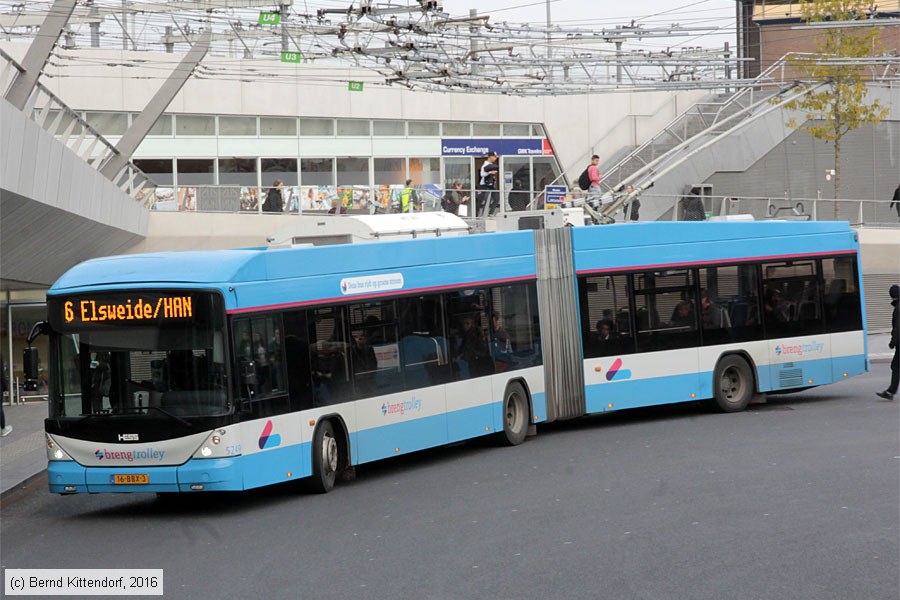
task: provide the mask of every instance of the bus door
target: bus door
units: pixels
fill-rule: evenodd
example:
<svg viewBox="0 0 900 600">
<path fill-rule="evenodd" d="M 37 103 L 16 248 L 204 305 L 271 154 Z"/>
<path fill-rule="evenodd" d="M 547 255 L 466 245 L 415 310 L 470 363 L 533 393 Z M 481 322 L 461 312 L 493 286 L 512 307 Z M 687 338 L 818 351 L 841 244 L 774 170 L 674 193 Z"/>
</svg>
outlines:
<svg viewBox="0 0 900 600">
<path fill-rule="evenodd" d="M 491 376 L 496 370 L 496 363 L 492 357 L 489 342 L 489 290 L 485 288 L 475 288 L 447 294 L 447 328 L 449 344 L 449 373 L 450 383 L 446 386 L 447 402 L 447 428 L 450 442 L 471 438 L 493 431 L 495 422 L 503 422 L 495 419 L 495 411 L 500 409 L 494 405 Z"/>
<path fill-rule="evenodd" d="M 770 389 L 776 390 L 805 387 L 832 382 L 831 356 L 832 352 L 829 337 L 825 334 L 823 309 L 818 274 L 818 261 L 814 259 L 797 260 L 763 264 L 762 269 L 763 275 L 764 303 L 763 310 L 766 335 L 769 341 Z"/>
</svg>

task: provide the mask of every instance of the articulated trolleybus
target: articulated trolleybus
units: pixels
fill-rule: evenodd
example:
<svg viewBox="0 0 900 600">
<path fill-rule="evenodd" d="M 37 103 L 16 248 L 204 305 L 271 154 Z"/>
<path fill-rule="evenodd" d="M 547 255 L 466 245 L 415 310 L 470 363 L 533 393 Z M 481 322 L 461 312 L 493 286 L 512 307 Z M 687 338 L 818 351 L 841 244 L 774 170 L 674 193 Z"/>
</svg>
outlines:
<svg viewBox="0 0 900 600">
<path fill-rule="evenodd" d="M 128 255 L 88 261 L 69 270 L 48 292 L 49 319 L 34 332 L 49 334 L 50 414 L 46 422 L 50 490 L 55 493 L 238 491 L 306 477 L 317 491 L 329 491 L 341 471 L 371 461 L 490 434 L 511 445 L 520 444 L 537 424 L 619 409 L 702 400 L 726 412 L 742 410 L 756 396 L 831 383 L 867 371 L 858 240 L 846 223 L 709 222 L 631 224 L 450 236 L 339 245 Z"/>
</svg>

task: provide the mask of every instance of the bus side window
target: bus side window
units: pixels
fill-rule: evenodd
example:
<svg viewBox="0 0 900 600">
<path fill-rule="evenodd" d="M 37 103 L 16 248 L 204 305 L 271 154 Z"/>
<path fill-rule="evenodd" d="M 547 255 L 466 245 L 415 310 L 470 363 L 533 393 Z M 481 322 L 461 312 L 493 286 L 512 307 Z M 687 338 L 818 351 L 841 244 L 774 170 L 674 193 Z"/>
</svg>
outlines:
<svg viewBox="0 0 900 600">
<path fill-rule="evenodd" d="M 579 278 L 579 297 L 584 355 L 587 358 L 634 353 L 634 336 L 632 330 L 631 312 L 629 306 L 629 289 L 626 275 L 604 275 Z"/>
<path fill-rule="evenodd" d="M 287 377 L 287 382 L 292 410 L 304 410 L 312 407 L 312 387 L 310 367 L 309 342 L 309 334 L 305 309 L 284 313 L 282 318 L 284 355 Z"/>
<path fill-rule="evenodd" d="M 349 369 L 348 358 L 348 346 L 345 335 L 343 310 L 340 306 L 310 310 L 309 337 L 309 353 L 313 392 L 313 406 L 323 406 L 345 402 L 352 399 L 348 384 Z"/>
</svg>

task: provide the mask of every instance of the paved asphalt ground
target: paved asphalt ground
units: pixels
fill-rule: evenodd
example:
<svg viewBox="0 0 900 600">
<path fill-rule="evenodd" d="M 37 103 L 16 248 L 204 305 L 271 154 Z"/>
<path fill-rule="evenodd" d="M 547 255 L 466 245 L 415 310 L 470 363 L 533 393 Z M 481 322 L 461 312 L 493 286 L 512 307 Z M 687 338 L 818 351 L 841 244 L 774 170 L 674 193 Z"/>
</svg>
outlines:
<svg viewBox="0 0 900 600">
<path fill-rule="evenodd" d="M 183 506 L 166 506 L 150 495 L 56 497 L 35 484 L 3 496 L 0 560 L 5 568 L 164 568 L 166 598 L 530 599 L 898 599 L 900 585 L 900 402 L 879 402 L 873 393 L 885 387 L 888 365 L 875 364 L 873 373 L 838 384 L 778 398 L 740 414 L 713 414 L 694 404 L 619 413 L 548 426 L 517 448 L 497 448 L 484 443 L 463 444 L 361 467 L 356 481 L 340 484 L 329 496 L 306 495 L 293 484 L 242 494 L 197 495 Z"/>
</svg>

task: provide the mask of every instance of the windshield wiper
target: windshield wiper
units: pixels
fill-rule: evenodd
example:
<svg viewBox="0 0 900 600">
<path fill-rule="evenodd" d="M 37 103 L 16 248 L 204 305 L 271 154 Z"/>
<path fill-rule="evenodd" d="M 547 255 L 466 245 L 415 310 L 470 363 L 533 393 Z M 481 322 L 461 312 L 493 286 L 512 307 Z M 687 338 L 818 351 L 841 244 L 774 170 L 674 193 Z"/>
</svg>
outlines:
<svg viewBox="0 0 900 600">
<path fill-rule="evenodd" d="M 181 423 L 187 427 L 192 427 L 192 424 L 188 421 L 174 414 L 159 407 L 153 406 L 148 406 L 146 407 L 128 407 L 123 409 L 119 412 L 137 412 L 150 409 L 155 410 Z"/>
</svg>

